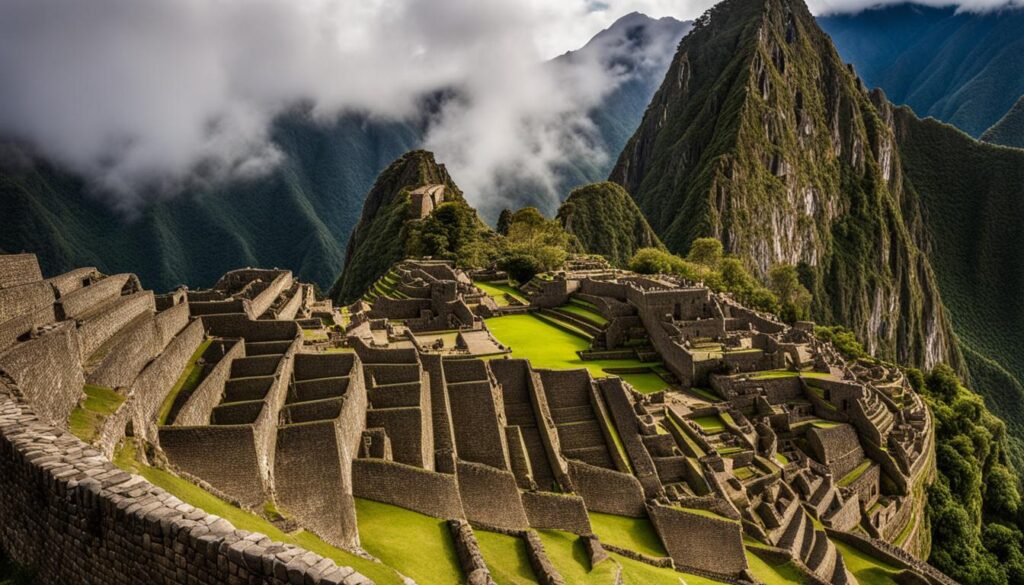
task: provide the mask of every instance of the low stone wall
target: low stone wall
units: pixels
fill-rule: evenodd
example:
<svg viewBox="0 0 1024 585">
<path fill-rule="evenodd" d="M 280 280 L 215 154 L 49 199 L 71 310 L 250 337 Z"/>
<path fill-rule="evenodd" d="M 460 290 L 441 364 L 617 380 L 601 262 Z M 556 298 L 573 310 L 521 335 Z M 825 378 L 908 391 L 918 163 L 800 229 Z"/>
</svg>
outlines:
<svg viewBox="0 0 1024 585">
<path fill-rule="evenodd" d="M 296 338 L 300 333 L 298 325 L 293 321 L 283 321 L 267 320 L 261 321 L 251 320 L 244 314 L 230 314 L 228 315 L 217 315 L 203 316 L 202 320 L 209 333 L 214 336 L 234 338 L 243 338 L 249 342 L 277 341 Z"/>
<path fill-rule="evenodd" d="M 547 556 L 540 538 L 535 531 L 527 531 L 523 536 L 526 546 L 528 559 L 540 585 L 565 585 L 565 581 Z"/>
<path fill-rule="evenodd" d="M 120 297 L 107 304 L 104 311 L 93 316 L 79 325 L 79 333 L 81 340 L 81 354 L 83 359 L 87 358 L 133 319 L 147 311 L 155 311 L 154 297 L 152 291 L 143 291 Z"/>
<path fill-rule="evenodd" d="M 593 533 L 583 498 L 575 495 L 546 492 L 522 492 L 521 499 L 531 528 L 560 530 L 581 535 Z"/>
<path fill-rule="evenodd" d="M 133 585 L 138 583 L 207 584 L 254 582 L 281 585 L 297 582 L 315 582 L 325 585 L 371 583 L 364 576 L 297 547 L 274 542 L 263 535 L 235 529 L 229 522 L 190 506 L 137 476 L 125 473 L 76 438 L 41 422 L 22 402 L 11 398 L 9 386 L 0 382 L 0 527 L 0 544 L 15 562 L 37 571 L 37 583 L 73 583 L 85 585 Z"/>
<path fill-rule="evenodd" d="M 748 568 L 743 546 L 741 523 L 737 522 L 684 511 L 679 509 L 657 505 L 647 507 L 647 511 L 657 532 L 669 554 L 679 568 L 692 568 L 720 575 L 736 576 Z"/>
<path fill-rule="evenodd" d="M 99 271 L 94 267 L 82 267 L 47 279 L 46 281 L 55 289 L 57 297 L 61 298 L 86 285 L 86 283 L 92 282 L 98 279 L 100 275 Z"/>
<path fill-rule="evenodd" d="M 470 521 L 501 528 L 516 529 L 526 529 L 530 524 L 521 501 L 515 478 L 512 473 L 481 464 L 459 461 L 457 465 L 458 475 L 458 487 L 466 517 Z"/>
<path fill-rule="evenodd" d="M 438 473 L 412 466 L 380 459 L 357 459 L 352 463 L 353 491 L 355 496 L 398 506 L 437 518 L 448 519 L 465 518 L 459 494 L 459 488 L 455 475 Z"/>
<path fill-rule="evenodd" d="M 159 344 L 155 319 L 153 315 L 146 315 L 133 321 L 125 328 L 118 332 L 116 341 L 108 344 L 109 349 L 103 359 L 87 377 L 88 383 L 110 388 L 128 387 L 141 371 L 148 361 L 163 350 L 164 346 Z"/>
<path fill-rule="evenodd" d="M 576 490 L 583 499 L 588 510 L 633 517 L 643 517 L 645 513 L 645 499 L 641 484 L 634 476 L 587 464 L 580 461 L 570 460 L 568 464 L 571 478 Z"/>
<path fill-rule="evenodd" d="M 58 320 L 74 319 L 82 316 L 92 309 L 121 295 L 122 290 L 129 278 L 129 274 L 117 274 L 102 279 L 88 286 L 81 288 L 62 297 L 56 304 L 56 316 Z"/>
<path fill-rule="evenodd" d="M 189 323 L 189 309 L 187 303 L 179 303 L 157 313 L 155 320 L 160 340 L 161 347 L 165 347 L 170 341 L 175 336 Z"/>
<path fill-rule="evenodd" d="M 470 524 L 464 520 L 455 519 L 449 520 L 447 524 L 452 536 L 454 545 L 461 567 L 466 578 L 467 585 L 494 585 L 495 583 L 491 576 Z"/>
</svg>

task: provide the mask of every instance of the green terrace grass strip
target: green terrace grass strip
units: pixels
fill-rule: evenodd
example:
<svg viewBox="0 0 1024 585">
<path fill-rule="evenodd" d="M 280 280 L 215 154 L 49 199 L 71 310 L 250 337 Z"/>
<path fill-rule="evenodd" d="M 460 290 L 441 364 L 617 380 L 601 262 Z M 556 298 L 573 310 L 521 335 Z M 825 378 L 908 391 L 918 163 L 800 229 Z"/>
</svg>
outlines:
<svg viewBox="0 0 1024 585">
<path fill-rule="evenodd" d="M 646 518 L 634 518 L 596 512 L 589 512 L 592 528 L 601 541 L 618 547 L 638 552 L 653 557 L 667 557 L 668 555 L 650 520 Z"/>
<path fill-rule="evenodd" d="M 916 524 L 916 516 L 908 516 L 906 524 L 901 530 L 897 537 L 893 542 L 894 545 L 901 548 L 910 535 Z"/>
<path fill-rule="evenodd" d="M 789 464 L 789 460 L 786 456 L 781 453 L 777 452 L 775 455 L 776 462 L 777 461 L 783 465 Z"/>
<path fill-rule="evenodd" d="M 225 519 L 239 529 L 261 533 L 276 541 L 297 545 L 336 562 L 341 566 L 349 566 L 381 585 L 403 585 L 403 581 L 394 570 L 380 563 L 368 560 L 328 544 L 314 534 L 304 531 L 286 533 L 264 518 L 233 506 L 195 485 L 166 471 L 143 464 L 136 459 L 134 442 L 121 443 L 115 453 L 114 463 L 126 471 L 140 475 L 152 484 L 165 490 L 184 502 Z"/>
<path fill-rule="evenodd" d="M 734 468 L 733 472 L 736 477 L 742 481 L 744 481 L 753 477 L 758 474 L 748 466 L 744 467 Z"/>
<path fill-rule="evenodd" d="M 445 521 L 392 505 L 356 498 L 356 508 L 361 546 L 368 552 L 399 572 L 413 579 L 420 585 L 446 585 L 463 582 L 465 577 L 462 573 L 449 529 Z"/>
<path fill-rule="evenodd" d="M 697 387 L 690 387 L 688 391 L 702 398 L 711 402 L 719 402 L 723 399 L 715 394 L 713 390 Z"/>
<path fill-rule="evenodd" d="M 576 305 L 594 312 L 599 312 L 599 308 L 595 304 L 580 298 L 576 296 L 572 296 L 569 300 L 570 304 Z"/>
<path fill-rule="evenodd" d="M 558 318 L 555 313 L 546 314 L 538 313 L 533 313 L 535 317 L 547 323 L 553 327 L 561 329 L 569 333 L 580 337 L 589 343 L 593 338 L 590 334 L 567 321 Z"/>
<path fill-rule="evenodd" d="M 508 301 L 504 299 L 504 295 L 508 295 L 520 303 L 525 305 L 530 304 L 520 292 L 510 285 L 506 283 L 494 282 L 483 282 L 477 281 L 473 284 L 487 295 L 491 296 L 500 306 L 502 302 L 498 299 L 503 299 L 506 307 L 508 305 Z"/>
<path fill-rule="evenodd" d="M 761 380 L 795 377 L 800 374 L 797 372 L 786 370 L 770 370 L 768 371 L 764 371 L 750 376 L 750 379 L 757 380 Z"/>
<path fill-rule="evenodd" d="M 203 341 L 190 358 L 188 364 L 164 400 L 158 415 L 158 424 L 162 426 L 169 424 L 172 413 L 176 416 L 178 411 L 183 406 L 202 379 L 204 370 L 197 362 L 212 343 L 212 339 Z"/>
<path fill-rule="evenodd" d="M 860 583 L 868 583 L 872 585 L 896 585 L 897 581 L 893 578 L 902 571 L 896 568 L 838 540 L 833 540 L 833 544 L 842 555 L 847 567 Z"/>
<path fill-rule="evenodd" d="M 824 429 L 828 429 L 836 427 L 842 424 L 836 422 L 823 420 L 819 419 L 812 422 L 812 425 L 818 428 Z"/>
<path fill-rule="evenodd" d="M 608 320 L 604 316 L 597 312 L 588 308 L 580 306 L 571 302 L 558 308 L 560 309 L 573 314 L 598 327 L 602 327 L 608 324 Z"/>
<path fill-rule="evenodd" d="M 772 564 L 750 550 L 758 547 L 748 547 L 745 552 L 750 570 L 758 580 L 767 585 L 787 585 L 805 582 L 805 575 L 790 562 L 779 564 Z"/>
<path fill-rule="evenodd" d="M 648 394 L 671 388 L 666 382 L 653 372 L 651 373 L 615 374 L 630 384 L 634 389 L 643 394 Z M 605 373 L 611 373 L 609 369 L 605 369 Z"/>
<path fill-rule="evenodd" d="M 702 416 L 691 419 L 695 422 L 707 433 L 712 434 L 717 434 L 725 431 L 725 426 L 721 418 L 716 415 L 709 415 L 707 416 Z"/>
<path fill-rule="evenodd" d="M 735 421 L 731 415 L 727 412 L 722 412 L 720 415 L 721 419 L 728 425 L 737 426 Z"/>
<path fill-rule="evenodd" d="M 729 446 L 729 447 L 718 448 L 717 451 L 722 456 L 727 456 L 734 455 L 740 453 L 744 451 L 744 449 L 740 447 Z"/>
<path fill-rule="evenodd" d="M 476 529 L 474 533 L 492 577 L 497 585 L 532 585 L 537 583 L 537 579 L 530 563 L 525 542 L 520 538 L 513 536 Z"/>
<path fill-rule="evenodd" d="M 862 476 L 872 464 L 871 459 L 865 459 L 858 467 L 851 471 L 838 481 L 838 485 L 841 487 L 847 487 L 850 485 Z"/>
<path fill-rule="evenodd" d="M 726 517 L 712 511 L 708 510 L 678 506 L 670 506 L 673 508 L 687 513 L 723 521 L 735 523 L 739 524 L 741 522 Z"/>
<path fill-rule="evenodd" d="M 671 414 L 667 414 L 666 418 L 676 430 L 678 434 L 678 437 L 682 439 L 697 457 L 703 457 L 705 452 L 679 423 L 675 419 Z"/>
<path fill-rule="evenodd" d="M 87 384 L 83 389 L 86 399 L 70 413 L 68 422 L 69 430 L 77 437 L 85 442 L 90 443 L 96 438 L 105 419 L 114 413 L 125 400 L 125 398 L 113 390 L 105 387 Z"/>
</svg>

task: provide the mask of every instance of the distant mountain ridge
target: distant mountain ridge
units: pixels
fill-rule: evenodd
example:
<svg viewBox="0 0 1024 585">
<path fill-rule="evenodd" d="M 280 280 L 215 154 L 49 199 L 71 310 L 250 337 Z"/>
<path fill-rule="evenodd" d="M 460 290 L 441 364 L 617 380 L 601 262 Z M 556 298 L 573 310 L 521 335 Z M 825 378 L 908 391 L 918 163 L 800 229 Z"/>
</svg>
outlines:
<svg viewBox="0 0 1024 585">
<path fill-rule="evenodd" d="M 435 103 L 424 103 L 420 116 L 402 122 L 383 122 L 352 114 L 325 125 L 301 107 L 275 121 L 271 139 L 284 156 L 280 166 L 259 179 L 214 186 L 199 185 L 172 199 L 157 201 L 142 209 L 139 217 L 130 222 L 90 195 L 92 187 L 82 178 L 11 146 L 0 153 L 0 214 L 8 226 L 0 232 L 0 250 L 36 252 L 42 264 L 56 273 L 78 266 L 94 265 L 108 273 L 131 271 L 138 274 L 147 287 L 165 291 L 187 281 L 194 286 L 210 286 L 226 270 L 245 265 L 286 268 L 326 290 L 341 273 L 348 241 L 360 217 L 363 201 L 379 173 L 401 154 L 422 146 Z M 668 17 L 657 20 L 635 13 L 622 18 L 579 50 L 557 57 L 550 66 L 571 66 L 572 62 L 605 50 L 616 66 L 636 72 L 590 113 L 600 132 L 600 147 L 611 156 L 600 166 L 581 159 L 558 170 L 563 197 L 574 186 L 603 179 L 640 118 L 664 72 L 676 44 L 691 25 Z M 531 194 L 511 185 L 498 197 L 515 207 L 536 203 Z"/>
<path fill-rule="evenodd" d="M 893 103 L 909 105 L 920 118 L 931 116 L 954 125 L 976 138 L 1000 120 L 1024 92 L 1024 8 L 1007 8 L 982 12 L 961 11 L 954 6 L 938 8 L 908 3 L 869 9 L 853 14 L 819 16 L 818 23 L 832 38 L 843 60 L 852 63 L 868 87 L 881 87 Z"/>
<path fill-rule="evenodd" d="M 994 144 L 1019 148 L 1024 148 L 1024 96 L 1022 96 L 1007 113 L 981 136 L 982 141 Z"/>
</svg>

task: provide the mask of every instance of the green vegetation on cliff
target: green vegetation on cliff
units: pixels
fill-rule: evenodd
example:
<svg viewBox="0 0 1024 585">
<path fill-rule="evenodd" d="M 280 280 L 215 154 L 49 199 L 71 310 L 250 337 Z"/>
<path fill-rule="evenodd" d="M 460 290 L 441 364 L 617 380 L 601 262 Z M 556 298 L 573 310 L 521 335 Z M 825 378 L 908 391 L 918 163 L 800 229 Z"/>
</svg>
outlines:
<svg viewBox="0 0 1024 585">
<path fill-rule="evenodd" d="M 557 217 L 567 232 L 576 237 L 586 252 L 605 256 L 613 265 L 624 266 L 640 248 L 665 248 L 648 223 L 642 212 L 621 186 L 610 182 L 602 182 L 575 188 L 558 210 Z"/>
<path fill-rule="evenodd" d="M 412 216 L 410 192 L 418 187 L 435 184 L 445 186 L 444 200 L 464 203 L 461 192 L 451 179 L 443 165 L 437 164 L 432 153 L 418 150 L 406 153 L 393 162 L 379 175 L 364 201 L 360 220 L 353 231 L 346 250 L 344 270 L 330 292 L 330 296 L 339 302 L 349 302 L 357 298 L 395 263 L 404 257 L 407 236 L 405 229 Z"/>
<path fill-rule="evenodd" d="M 708 11 L 682 41 L 672 66 L 635 135 L 621 154 L 611 179 L 627 188 L 671 252 L 684 252 L 696 238 L 711 236 L 721 240 L 727 250 L 764 277 L 775 264 L 791 264 L 797 267 L 801 283 L 812 293 L 811 316 L 818 321 L 845 325 L 854 330 L 873 353 L 904 363 L 929 365 L 943 359 L 960 364 L 927 257 L 919 249 L 925 238 L 919 225 L 901 214 L 902 187 L 888 104 L 879 95 L 870 96 L 840 59 L 830 41 L 800 0 L 726 0 Z"/>
<path fill-rule="evenodd" d="M 982 398 L 962 386 L 952 369 L 940 364 L 927 377 L 911 369 L 909 377 L 916 389 L 923 394 L 932 411 L 936 428 L 936 458 L 938 478 L 928 491 L 928 513 L 932 539 L 930 563 L 965 585 L 1024 583 L 1024 509 L 1021 505 L 1020 483 L 1009 462 L 1005 424 L 987 411 Z"/>
<path fill-rule="evenodd" d="M 1009 425 L 1015 463 L 1024 469 L 1024 352 L 1020 351 L 1019 331 L 1024 330 L 1024 212 L 1024 151 L 978 142 L 949 125 L 933 120 L 918 120 L 908 108 L 898 108 L 896 113 L 896 127 L 908 188 L 907 208 L 915 204 L 921 209 L 916 212 L 931 233 L 928 252 L 938 278 L 944 304 L 948 308 L 970 373 L 969 384 L 986 398 L 989 407 Z"/>
<path fill-rule="evenodd" d="M 982 141 L 994 144 L 1019 148 L 1024 148 L 1024 96 L 1021 96 L 1011 109 L 995 124 L 986 131 L 981 137 Z"/>
</svg>

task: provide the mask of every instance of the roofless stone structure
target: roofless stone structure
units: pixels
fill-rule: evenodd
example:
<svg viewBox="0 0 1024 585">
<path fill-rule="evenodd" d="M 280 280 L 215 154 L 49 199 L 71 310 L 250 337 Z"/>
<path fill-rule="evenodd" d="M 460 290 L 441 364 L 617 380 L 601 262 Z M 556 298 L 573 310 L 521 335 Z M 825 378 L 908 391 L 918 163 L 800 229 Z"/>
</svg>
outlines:
<svg viewBox="0 0 1024 585">
<path fill-rule="evenodd" d="M 812 324 L 786 325 L 693 283 L 614 270 L 594 260 L 577 260 L 559 273 L 542 275 L 521 289 L 492 292 L 502 273 L 466 274 L 443 261 L 402 261 L 352 307 L 334 308 L 285 270 L 242 269 L 228 273 L 212 288 L 153 295 L 132 275 L 105 275 L 90 267 L 45 280 L 33 255 L 0 256 L 0 544 L 17 562 L 38 568 L 41 582 L 124 583 L 369 583 L 361 573 L 296 547 L 237 529 L 112 464 L 125 458 L 175 474 L 246 510 L 280 509 L 290 530 L 306 529 L 335 547 L 362 555 L 356 499 L 376 500 L 447 521 L 467 583 L 493 583 L 472 529 L 501 532 L 521 539 L 539 582 L 565 583 L 534 531 L 552 529 L 580 535 L 593 565 L 615 552 L 645 563 L 733 583 L 756 582 L 747 554 L 791 562 L 809 583 L 856 583 L 836 541 L 885 560 L 912 582 L 951 583 L 923 562 L 928 541 L 919 492 L 934 476 L 933 422 L 899 370 L 880 363 L 849 361 L 813 335 Z M 489 317 L 527 313 L 592 340 L 578 360 L 636 359 L 672 389 L 644 394 L 620 376 L 596 376 L 588 369 L 544 369 L 518 357 L 488 326 Z M 592 513 L 648 519 L 668 556 L 653 557 L 602 541 L 593 532 Z"/>
</svg>

